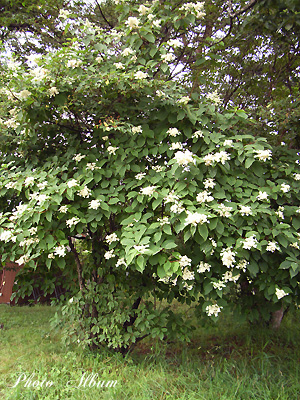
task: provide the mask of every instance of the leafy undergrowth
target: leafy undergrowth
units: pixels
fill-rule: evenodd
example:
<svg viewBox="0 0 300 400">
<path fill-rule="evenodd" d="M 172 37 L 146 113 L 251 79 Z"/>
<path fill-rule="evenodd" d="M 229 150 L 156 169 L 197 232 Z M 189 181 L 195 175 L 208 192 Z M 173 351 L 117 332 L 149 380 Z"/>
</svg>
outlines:
<svg viewBox="0 0 300 400">
<path fill-rule="evenodd" d="M 222 317 L 217 324 L 211 323 L 206 320 L 200 321 L 201 326 L 194 332 L 192 340 L 189 344 L 174 342 L 145 341 L 138 344 L 134 351 L 125 357 L 103 350 L 96 353 L 85 352 L 73 347 L 65 347 L 61 344 L 59 335 L 55 335 L 49 331 L 49 321 L 56 309 L 52 307 L 43 306 L 25 307 L 11 307 L 0 305 L 0 322 L 4 324 L 4 329 L 0 330 L 0 393 L 2 399 L 102 399 L 117 400 L 130 399 L 143 400 L 158 399 L 199 400 L 231 399 L 254 400 L 295 400 L 300 399 L 299 368 L 300 355 L 299 332 L 300 323 L 298 314 L 288 315 L 277 333 L 261 326 L 251 326 L 234 320 L 232 316 Z M 48 386 L 50 381 L 54 383 Z"/>
</svg>

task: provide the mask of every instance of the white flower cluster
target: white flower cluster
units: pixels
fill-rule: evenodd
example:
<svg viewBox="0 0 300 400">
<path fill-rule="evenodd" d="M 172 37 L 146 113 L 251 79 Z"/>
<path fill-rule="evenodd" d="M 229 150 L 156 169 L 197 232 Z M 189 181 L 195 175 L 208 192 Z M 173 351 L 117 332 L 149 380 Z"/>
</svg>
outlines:
<svg viewBox="0 0 300 400">
<path fill-rule="evenodd" d="M 210 93 L 206 95 L 207 99 L 211 101 L 217 105 L 219 105 L 222 101 L 216 89 L 213 93 Z"/>
<path fill-rule="evenodd" d="M 256 239 L 255 235 L 253 235 L 249 237 L 245 239 L 244 238 L 243 244 L 243 248 L 249 250 L 253 248 L 256 248 L 258 243 L 257 239 Z"/>
<path fill-rule="evenodd" d="M 243 216 L 248 216 L 253 214 L 252 210 L 250 206 L 246 206 L 240 205 L 240 208 L 239 213 Z"/>
<path fill-rule="evenodd" d="M 218 209 L 215 211 L 218 212 L 221 217 L 226 217 L 228 218 L 232 216 L 231 212 L 233 209 L 232 207 L 228 206 L 226 206 L 222 203 L 218 205 Z"/>
<path fill-rule="evenodd" d="M 265 192 L 259 191 L 259 193 L 256 198 L 260 201 L 267 200 L 269 195 L 268 196 L 267 192 L 263 191 Z"/>
<path fill-rule="evenodd" d="M 133 134 L 138 133 L 142 133 L 142 126 L 133 126 L 132 129 L 132 133 L 135 133 Z"/>
<path fill-rule="evenodd" d="M 184 4 L 179 10 L 187 12 L 195 13 L 198 19 L 199 18 L 203 18 L 206 14 L 205 10 L 204 9 L 204 2 L 199 2 L 193 3 L 189 2 L 189 3 Z"/>
<path fill-rule="evenodd" d="M 148 76 L 148 74 L 142 71 L 137 71 L 134 75 L 135 79 L 140 79 L 138 80 L 146 79 Z"/>
<path fill-rule="evenodd" d="M 83 63 L 81 62 L 83 61 L 79 60 L 72 59 L 67 62 L 67 67 L 70 68 L 74 69 L 78 67 Z"/>
<path fill-rule="evenodd" d="M 161 54 L 161 58 L 164 63 L 165 61 L 165 63 L 174 61 L 175 57 L 176 58 L 174 54 L 172 53 L 167 53 L 162 55 Z"/>
<path fill-rule="evenodd" d="M 198 130 L 194 132 L 192 136 L 192 138 L 196 138 L 197 139 L 199 138 L 203 138 L 204 136 L 203 132 L 200 130 Z"/>
<path fill-rule="evenodd" d="M 184 256 L 180 256 L 179 263 L 180 267 L 183 268 L 190 266 L 191 266 L 191 264 L 192 260 L 188 257 L 185 254 Z"/>
<path fill-rule="evenodd" d="M 240 261 L 236 266 L 236 268 L 242 270 L 244 272 L 246 272 L 247 266 L 250 263 L 247 260 L 243 259 L 244 260 L 240 260 Z"/>
<path fill-rule="evenodd" d="M 167 224 L 170 224 L 170 222 L 167 216 L 166 216 L 162 218 L 157 218 L 157 221 L 161 224 L 159 225 L 163 226 Z"/>
<path fill-rule="evenodd" d="M 119 147 L 108 146 L 107 150 L 109 154 L 115 155 L 116 154 L 116 150 L 120 149 L 119 148 Z"/>
<path fill-rule="evenodd" d="M 66 220 L 66 224 L 69 228 L 73 226 L 74 226 L 80 222 L 80 219 L 78 217 L 74 217 L 68 220 Z"/>
<path fill-rule="evenodd" d="M 146 253 L 147 249 L 148 251 L 149 245 L 135 245 L 133 246 L 135 250 L 136 250 L 141 254 L 142 254 Z"/>
<path fill-rule="evenodd" d="M 178 202 L 179 198 L 177 195 L 175 195 L 174 191 L 171 191 L 164 199 L 164 200 L 166 204 L 169 203 L 174 203 Z"/>
<path fill-rule="evenodd" d="M 270 150 L 255 150 L 256 154 L 254 157 L 261 161 L 265 161 L 264 162 L 271 159 L 272 155 L 272 151 Z"/>
<path fill-rule="evenodd" d="M 176 201 L 170 208 L 170 211 L 175 214 L 179 214 L 183 212 L 184 210 L 185 212 L 185 209 L 182 204 L 182 203 Z"/>
<path fill-rule="evenodd" d="M 167 134 L 168 134 L 173 137 L 175 137 L 181 134 L 181 132 L 176 128 L 170 128 L 167 130 Z"/>
<path fill-rule="evenodd" d="M 283 219 L 285 218 L 284 215 L 283 210 L 284 212 L 284 208 L 283 206 L 279 206 L 277 211 L 275 213 L 279 218 Z"/>
<path fill-rule="evenodd" d="M 169 46 L 175 48 L 184 46 L 183 45 L 183 43 L 178 39 L 171 39 L 167 41 L 167 43 Z"/>
<path fill-rule="evenodd" d="M 234 262 L 235 264 L 235 259 L 236 253 L 231 250 L 231 248 L 226 248 L 228 249 L 223 249 L 220 254 L 221 255 L 221 259 L 223 264 L 224 265 L 229 268 L 229 267 L 233 267 Z"/>
<path fill-rule="evenodd" d="M 190 97 L 186 96 L 181 97 L 178 101 L 178 104 L 183 105 L 187 105 L 190 100 Z"/>
<path fill-rule="evenodd" d="M 187 214 L 188 214 L 185 220 L 185 224 L 187 225 L 191 224 L 191 225 L 195 226 L 198 224 L 202 225 L 203 224 L 209 222 L 208 220 L 208 216 L 207 215 L 195 212 L 196 213 L 192 213 L 188 211 Z"/>
<path fill-rule="evenodd" d="M 197 267 L 197 272 L 200 273 L 205 273 L 206 271 L 209 272 L 211 268 L 211 265 L 207 263 L 204 263 L 202 260 Z"/>
<path fill-rule="evenodd" d="M 284 291 L 284 290 L 277 288 L 276 289 L 275 293 L 278 299 L 280 299 L 288 295 L 289 294 Z"/>
<path fill-rule="evenodd" d="M 135 177 L 138 181 L 139 180 L 143 179 L 146 175 L 146 173 L 137 173 L 139 174 L 135 175 Z"/>
<path fill-rule="evenodd" d="M 207 155 L 203 157 L 203 159 L 205 163 L 205 165 L 210 166 L 214 164 L 215 163 L 221 162 L 224 165 L 226 161 L 230 160 L 230 154 L 225 151 L 219 151 L 221 152 L 207 154 Z"/>
<path fill-rule="evenodd" d="M 218 304 L 211 304 L 213 305 L 208 305 L 206 308 L 206 312 L 208 316 L 210 316 L 215 315 L 213 316 L 217 317 L 223 307 L 222 306 L 218 306 Z"/>
<path fill-rule="evenodd" d="M 277 250 L 280 250 L 280 248 L 277 242 L 270 241 L 269 243 L 268 241 L 268 244 L 266 248 L 266 250 L 273 253 L 274 252 Z"/>
<path fill-rule="evenodd" d="M 78 181 L 76 179 L 72 179 L 68 181 L 67 184 L 68 188 L 70 188 L 74 187 L 78 185 Z"/>
<path fill-rule="evenodd" d="M 116 256 L 117 255 L 115 255 L 113 250 L 111 250 L 107 251 L 104 255 L 104 258 L 107 259 L 107 260 L 112 258 Z"/>
<path fill-rule="evenodd" d="M 176 152 L 174 156 L 177 163 L 182 166 L 186 166 L 190 163 L 195 163 L 194 156 L 194 155 L 191 151 L 187 150 L 183 151 L 185 152 L 181 151 Z"/>
<path fill-rule="evenodd" d="M 198 193 L 198 194 L 196 198 L 197 202 L 199 202 L 201 204 L 206 202 L 210 202 L 214 200 L 214 198 L 215 197 L 211 196 L 211 193 L 206 191 L 205 191 Z"/>
<path fill-rule="evenodd" d="M 90 197 L 92 193 L 90 189 L 86 186 L 84 186 L 84 188 L 77 192 L 78 195 L 85 198 L 89 198 Z"/>
<path fill-rule="evenodd" d="M 207 189 L 210 188 L 214 188 L 214 187 L 216 184 L 213 178 L 207 178 L 203 183 L 205 188 Z"/>
<path fill-rule="evenodd" d="M 93 209 L 96 210 L 100 207 L 100 203 L 101 201 L 97 199 L 95 200 L 91 200 L 89 203 L 89 209 Z"/>
<path fill-rule="evenodd" d="M 172 150 L 182 150 L 183 148 L 183 144 L 180 142 L 175 142 L 169 147 L 171 151 Z"/>
<path fill-rule="evenodd" d="M 63 245 L 61 245 L 54 248 L 54 255 L 56 255 L 60 257 L 65 257 L 67 250 L 67 248 Z"/>
<path fill-rule="evenodd" d="M 112 233 L 112 234 L 106 236 L 105 239 L 108 243 L 109 244 L 110 244 L 116 241 L 119 241 L 119 239 L 116 233 Z"/>
<path fill-rule="evenodd" d="M 149 196 L 152 196 L 155 191 L 156 187 L 157 186 L 147 186 L 149 187 L 141 188 L 140 190 L 141 194 Z"/>
<path fill-rule="evenodd" d="M 285 183 L 283 183 L 282 185 L 281 183 L 280 190 L 285 193 L 289 192 L 290 188 L 290 185 L 289 185 Z"/>
</svg>

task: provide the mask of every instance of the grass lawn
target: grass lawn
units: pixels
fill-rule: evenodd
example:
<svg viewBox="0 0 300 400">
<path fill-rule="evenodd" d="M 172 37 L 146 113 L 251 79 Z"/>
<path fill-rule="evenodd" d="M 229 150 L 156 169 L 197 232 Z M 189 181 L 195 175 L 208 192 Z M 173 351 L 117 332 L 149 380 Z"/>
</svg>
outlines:
<svg viewBox="0 0 300 400">
<path fill-rule="evenodd" d="M 185 400 L 229 400 L 234 399 L 277 400 L 300 400 L 300 334 L 300 322 L 299 313 L 287 317 L 283 322 L 280 331 L 276 333 L 260 327 L 253 327 L 233 321 L 232 317 L 222 317 L 218 324 L 207 324 L 196 330 L 191 344 L 151 342 L 141 342 L 131 354 L 125 357 L 102 350 L 96 354 L 61 345 L 59 336 L 49 332 L 49 321 L 56 309 L 52 307 L 43 306 L 25 307 L 10 307 L 6 305 L 0 305 L 0 322 L 4 324 L 4 329 L 0 330 L 0 399 L 53 399 L 63 400 L 68 399 L 151 400 L 168 400 L 172 399 Z"/>
</svg>

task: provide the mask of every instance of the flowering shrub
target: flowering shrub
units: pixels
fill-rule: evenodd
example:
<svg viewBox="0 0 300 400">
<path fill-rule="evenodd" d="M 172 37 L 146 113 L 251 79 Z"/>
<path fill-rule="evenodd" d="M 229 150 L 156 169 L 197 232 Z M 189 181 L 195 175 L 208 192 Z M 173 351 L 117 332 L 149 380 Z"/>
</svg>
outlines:
<svg viewBox="0 0 300 400">
<path fill-rule="evenodd" d="M 175 334 L 184 339 L 190 330 L 168 307 L 156 308 L 156 299 L 185 302 L 197 301 L 199 309 L 213 319 L 235 304 L 254 317 L 257 311 L 252 304 L 267 312 L 298 300 L 300 203 L 299 198 L 299 163 L 297 153 L 285 148 L 271 148 L 265 140 L 251 135 L 252 125 L 247 125 L 248 134 L 239 133 L 240 126 L 246 124 L 246 114 L 238 110 L 220 112 L 217 93 L 206 97 L 194 92 L 189 97 L 184 85 L 168 79 L 174 60 L 182 50 L 181 34 L 197 24 L 206 15 L 202 3 L 187 3 L 178 10 L 176 17 L 168 7 L 155 2 L 151 7 L 128 8 L 126 3 L 119 5 L 120 25 L 108 32 L 85 22 L 78 32 L 78 39 L 69 43 L 63 48 L 29 65 L 16 64 L 8 69 L 2 96 L 7 105 L 7 113 L 2 116 L 1 129 L 10 138 L 2 150 L 2 162 L 0 169 L 0 248 L 3 263 L 8 259 L 35 268 L 37 262 L 67 268 L 64 257 L 71 252 L 77 265 L 79 292 L 62 310 L 70 325 L 66 335 L 80 343 L 95 346 L 102 344 L 124 351 L 145 336 L 162 337 Z M 161 27 L 168 24 L 173 34 L 164 36 Z M 61 12 L 62 19 L 71 18 L 68 14 Z"/>
</svg>

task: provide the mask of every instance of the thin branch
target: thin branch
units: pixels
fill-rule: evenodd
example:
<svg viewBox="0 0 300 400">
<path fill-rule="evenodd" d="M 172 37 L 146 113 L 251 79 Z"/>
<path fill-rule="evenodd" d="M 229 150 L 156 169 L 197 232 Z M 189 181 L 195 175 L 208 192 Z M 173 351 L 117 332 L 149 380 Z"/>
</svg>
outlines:
<svg viewBox="0 0 300 400">
<path fill-rule="evenodd" d="M 97 0 L 95 0 L 100 12 L 102 17 L 104 20 L 110 27 L 111 28 L 113 29 L 115 27 L 106 19 L 105 15 L 104 15 L 102 10 Z"/>
<path fill-rule="evenodd" d="M 235 13 L 230 12 L 230 17 L 233 18 L 233 19 L 249 10 L 249 9 L 253 8 L 255 4 L 259 2 L 261 0 L 251 0 L 247 5 L 240 10 L 235 12 Z M 231 2 L 229 2 L 229 5 L 231 5 Z"/>
<path fill-rule="evenodd" d="M 69 236 L 68 238 L 70 247 L 72 252 L 73 252 L 77 269 L 78 279 L 80 291 L 82 292 L 84 288 L 83 280 L 82 275 L 82 267 L 80 261 L 79 256 L 74 245 L 72 241 L 72 237 Z"/>
</svg>

